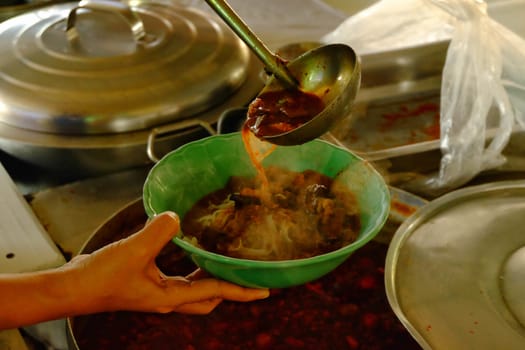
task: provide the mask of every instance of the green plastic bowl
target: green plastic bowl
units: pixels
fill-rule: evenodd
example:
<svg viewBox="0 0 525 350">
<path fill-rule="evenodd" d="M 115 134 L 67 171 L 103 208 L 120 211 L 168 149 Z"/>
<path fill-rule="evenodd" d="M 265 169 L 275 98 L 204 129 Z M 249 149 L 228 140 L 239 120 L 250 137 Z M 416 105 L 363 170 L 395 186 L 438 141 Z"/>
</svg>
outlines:
<svg viewBox="0 0 525 350">
<path fill-rule="evenodd" d="M 314 170 L 333 178 L 337 175 L 356 196 L 360 211 L 361 227 L 357 240 L 337 250 L 324 254 L 304 259 L 277 261 L 262 261 L 233 258 L 203 250 L 178 237 L 174 238 L 174 242 L 188 253 L 195 264 L 216 277 L 247 287 L 282 288 L 303 284 L 316 279 L 330 272 L 343 262 L 355 251 L 371 240 L 380 231 L 388 216 L 390 205 L 390 197 L 388 188 L 380 174 L 366 161 L 346 150 L 321 140 L 316 140 L 297 146 L 286 146 L 278 147 L 263 161 L 263 165 L 275 165 L 295 171 Z M 257 174 L 244 148 L 240 133 L 213 136 L 189 143 L 167 154 L 151 169 L 144 184 L 143 199 L 146 213 L 151 217 L 168 210 L 175 212 L 182 218 L 198 200 L 209 193 L 224 187 L 231 176 L 248 176 Z"/>
</svg>

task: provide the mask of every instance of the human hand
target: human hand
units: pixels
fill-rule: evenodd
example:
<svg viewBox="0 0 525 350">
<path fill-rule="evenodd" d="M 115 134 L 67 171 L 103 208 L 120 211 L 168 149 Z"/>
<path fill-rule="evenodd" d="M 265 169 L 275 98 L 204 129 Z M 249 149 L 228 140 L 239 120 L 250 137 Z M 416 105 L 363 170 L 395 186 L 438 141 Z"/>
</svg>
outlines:
<svg viewBox="0 0 525 350">
<path fill-rule="evenodd" d="M 79 309 L 76 313 L 81 314 L 106 311 L 123 310 L 167 313 L 172 311 L 185 313 L 204 314 L 211 312 L 222 300 L 243 301 L 250 301 L 267 297 L 270 292 L 266 289 L 250 289 L 209 277 L 199 269 L 187 276 L 167 276 L 155 265 L 155 259 L 161 250 L 180 229 L 179 218 L 173 213 L 164 213 L 157 216 L 142 229 L 133 235 L 104 247 L 88 255 L 79 255 L 62 267 L 66 276 L 70 276 L 73 280 L 71 293 L 78 293 Z"/>
</svg>

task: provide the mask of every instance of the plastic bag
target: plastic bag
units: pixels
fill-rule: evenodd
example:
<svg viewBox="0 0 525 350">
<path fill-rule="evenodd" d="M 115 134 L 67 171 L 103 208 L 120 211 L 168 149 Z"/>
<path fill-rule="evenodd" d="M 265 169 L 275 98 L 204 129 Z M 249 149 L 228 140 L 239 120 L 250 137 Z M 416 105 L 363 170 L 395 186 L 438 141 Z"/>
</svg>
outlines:
<svg viewBox="0 0 525 350">
<path fill-rule="evenodd" d="M 425 185 L 430 189 L 452 189 L 464 184 L 481 172 L 501 165 L 506 161 L 502 153 L 513 131 L 525 127 L 525 41 L 520 37 L 488 16 L 486 2 L 478 0 L 409 0 L 405 1 L 383 0 L 347 19 L 335 30 L 322 38 L 325 43 L 342 42 L 352 46 L 359 55 L 440 41 L 450 40 L 442 77 L 440 111 L 440 143 L 442 155 L 438 174 L 425 180 Z M 496 110 L 496 121 L 490 119 Z"/>
</svg>

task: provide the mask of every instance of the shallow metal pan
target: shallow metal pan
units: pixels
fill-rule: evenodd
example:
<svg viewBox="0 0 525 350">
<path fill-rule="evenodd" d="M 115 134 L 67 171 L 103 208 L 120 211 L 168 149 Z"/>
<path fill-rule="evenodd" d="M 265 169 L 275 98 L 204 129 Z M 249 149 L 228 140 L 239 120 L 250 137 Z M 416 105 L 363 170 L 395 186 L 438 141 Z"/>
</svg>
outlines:
<svg viewBox="0 0 525 350">
<path fill-rule="evenodd" d="M 325 137 L 331 141 L 352 150 L 367 159 L 375 162 L 391 174 L 398 174 L 401 179 L 437 171 L 441 160 L 439 120 L 442 71 L 445 61 L 449 43 L 446 41 L 362 56 L 362 86 L 357 96 L 352 113 L 341 120 Z M 511 137 L 509 145 L 503 152 L 509 161 L 498 171 L 523 171 L 523 150 L 525 146 L 525 132 L 515 131 Z M 497 114 L 494 110 L 489 116 L 489 123 L 487 133 L 487 140 L 491 139 L 497 131 Z"/>
</svg>

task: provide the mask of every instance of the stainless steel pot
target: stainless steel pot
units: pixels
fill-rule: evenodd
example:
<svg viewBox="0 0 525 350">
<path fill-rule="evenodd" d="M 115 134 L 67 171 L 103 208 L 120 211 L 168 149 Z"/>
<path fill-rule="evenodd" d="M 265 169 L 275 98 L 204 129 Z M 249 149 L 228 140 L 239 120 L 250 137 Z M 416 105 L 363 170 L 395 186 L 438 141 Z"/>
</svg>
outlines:
<svg viewBox="0 0 525 350">
<path fill-rule="evenodd" d="M 142 203 L 142 198 L 139 198 L 126 205 L 112 216 L 99 227 L 95 231 L 80 250 L 79 254 L 88 254 L 111 243 L 128 236 L 142 228 L 148 219 Z M 67 340 L 70 350 L 79 350 L 80 348 L 77 342 L 78 333 L 74 330 L 81 330 L 83 326 L 92 316 L 88 315 L 84 316 L 70 317 L 66 319 L 67 329 Z M 189 259 L 184 259 L 184 252 L 178 248 L 175 244 L 169 244 L 161 251 L 160 256 L 164 256 L 164 259 L 175 262 L 180 265 L 181 259 L 187 262 L 181 269 L 185 269 L 189 268 L 188 273 L 195 268 Z"/>
<path fill-rule="evenodd" d="M 144 210 L 141 198 L 133 201 L 117 212 L 101 225 L 86 242 L 80 250 L 79 254 L 88 254 L 102 247 L 127 236 L 139 229 L 147 222 L 147 216 Z M 82 317 L 71 317 L 66 319 L 67 329 L 67 340 L 70 350 L 80 350 L 75 337 L 75 330 L 82 326 Z"/>
<path fill-rule="evenodd" d="M 50 6 L 17 16 L 0 23 L 0 44 L 4 47 L 0 62 L 0 148 L 13 156 L 49 169 L 87 174 L 99 174 L 146 164 L 163 153 L 191 140 L 214 133 L 213 126 L 223 109 L 246 104 L 261 89 L 262 83 L 258 77 L 261 67 L 241 41 L 213 15 L 190 8 L 149 1 L 120 2 L 99 0 Z"/>
<path fill-rule="evenodd" d="M 133 233 L 139 229 L 146 223 L 147 217 L 142 202 L 142 198 L 138 198 L 126 205 L 109 218 L 100 226 L 95 231 L 87 240 L 79 252 L 80 254 L 85 253 L 90 253 L 104 246 L 127 236 Z M 392 235 L 400 224 L 419 208 L 426 204 L 425 200 L 396 188 L 390 188 L 391 198 L 391 209 L 387 223 L 376 240 L 381 243 L 385 243 L 385 247 L 390 241 Z M 71 317 L 67 319 L 67 333 L 70 350 L 82 350 L 78 344 L 81 340 L 84 325 L 93 325 L 92 320 L 97 315 L 85 315 L 87 316 Z M 184 253 L 174 244 L 168 244 L 161 252 L 160 258 L 166 263 L 166 259 L 169 259 L 169 265 L 172 270 L 183 270 L 188 269 L 188 272 L 192 271 L 194 266 L 189 259 L 183 259 Z M 176 275 L 177 273 L 165 271 L 168 275 Z M 120 334 L 114 334 L 116 338 Z"/>
</svg>

